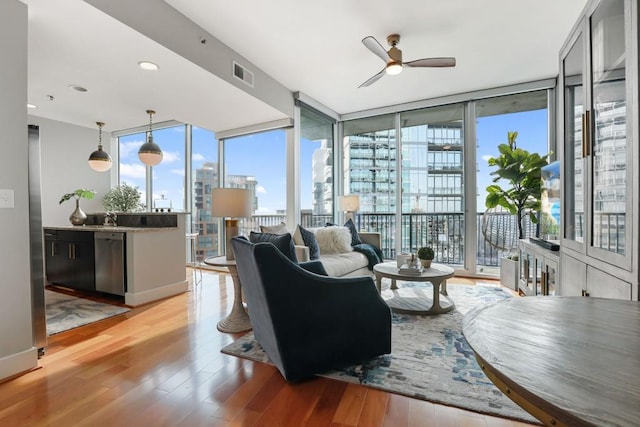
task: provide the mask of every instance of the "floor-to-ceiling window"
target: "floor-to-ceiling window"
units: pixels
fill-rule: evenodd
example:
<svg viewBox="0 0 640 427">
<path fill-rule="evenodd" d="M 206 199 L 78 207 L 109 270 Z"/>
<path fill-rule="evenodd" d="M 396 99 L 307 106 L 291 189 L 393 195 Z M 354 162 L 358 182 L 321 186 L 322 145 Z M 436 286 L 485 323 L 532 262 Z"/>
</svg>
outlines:
<svg viewBox="0 0 640 427">
<path fill-rule="evenodd" d="M 360 195 L 360 207 L 355 219 L 357 229 L 381 232 L 382 248 L 386 258 L 394 258 L 396 250 L 396 185 L 397 155 L 396 122 L 394 114 L 390 114 L 349 121 L 344 123 L 343 142 L 343 172 L 344 194 Z"/>
<path fill-rule="evenodd" d="M 300 110 L 300 158 L 299 162 L 300 178 L 300 224 L 306 227 L 315 227 L 322 226 L 328 222 L 333 222 L 334 192 L 333 160 L 334 152 L 334 131 L 335 121 L 308 107 L 301 105 Z"/>
<path fill-rule="evenodd" d="M 145 210 L 154 211 L 191 212 L 191 229 L 199 235 L 196 241 L 196 252 L 199 259 L 220 254 L 217 240 L 217 219 L 211 217 L 211 188 L 218 185 L 217 158 L 218 150 L 214 132 L 175 122 L 154 124 L 153 138 L 163 151 L 163 161 L 154 167 L 147 168 L 138 158 L 138 149 L 144 143 L 148 132 L 144 126 L 128 132 L 113 133 L 119 140 L 119 156 L 118 167 L 119 181 L 138 187 Z M 190 180 L 186 181 L 187 171 L 190 172 Z M 153 185 L 147 186 L 148 181 Z"/>
<path fill-rule="evenodd" d="M 141 203 L 146 207 L 148 206 L 146 194 L 146 167 L 139 159 L 137 154 L 140 147 L 146 141 L 146 131 L 125 135 L 119 137 L 119 158 L 118 167 L 119 183 L 124 183 L 137 187 L 141 195 Z"/>
<path fill-rule="evenodd" d="M 464 265 L 464 193 L 463 150 L 464 145 L 463 124 L 464 109 L 462 104 L 428 108 L 400 113 L 402 158 L 401 165 L 402 206 L 401 239 L 401 251 L 415 253 L 420 246 L 430 246 L 434 249 L 436 261 L 448 264 Z"/>
<path fill-rule="evenodd" d="M 211 216 L 211 189 L 219 186 L 218 167 L 218 143 L 213 132 L 200 128 L 192 127 L 191 152 L 191 192 L 192 196 L 190 209 L 192 221 L 192 229 L 194 233 L 198 233 L 196 244 L 197 258 L 201 260 L 207 257 L 216 256 L 222 253 L 218 245 L 219 221 Z"/>
<path fill-rule="evenodd" d="M 476 102 L 476 129 L 477 173 L 476 177 L 477 195 L 476 207 L 478 227 L 477 246 L 477 272 L 494 272 L 497 259 L 517 249 L 517 224 L 514 216 L 503 210 L 495 208 L 485 213 L 486 187 L 493 183 L 490 172 L 496 169 L 488 166 L 488 158 L 499 156 L 498 145 L 507 143 L 507 133 L 517 131 L 518 135 L 516 141 L 517 147 L 542 156 L 553 150 L 549 146 L 549 127 L 548 90 L 537 91 L 483 99 Z M 536 236 L 536 226 L 527 220 L 525 227 L 526 237 Z"/>
<path fill-rule="evenodd" d="M 162 148 L 163 154 L 162 162 L 152 168 L 152 201 L 150 208 L 155 211 L 161 210 L 165 211 L 169 210 L 174 211 L 185 211 L 185 155 L 186 151 L 185 142 L 185 125 L 178 125 L 153 131 L 154 142 Z"/>
<path fill-rule="evenodd" d="M 273 225 L 285 222 L 286 212 L 286 132 L 283 128 L 224 139 L 224 164 L 225 176 L 223 182 L 223 187 L 246 188 L 252 191 L 254 203 L 253 210 L 254 214 L 252 218 L 241 222 L 241 232 L 246 235 L 252 230 L 258 229 L 259 225 Z"/>
</svg>

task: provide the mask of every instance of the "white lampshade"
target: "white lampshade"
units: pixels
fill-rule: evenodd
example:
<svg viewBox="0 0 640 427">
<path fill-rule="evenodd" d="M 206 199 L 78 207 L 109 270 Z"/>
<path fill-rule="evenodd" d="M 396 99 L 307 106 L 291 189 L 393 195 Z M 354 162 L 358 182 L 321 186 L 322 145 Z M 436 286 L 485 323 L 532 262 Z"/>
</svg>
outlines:
<svg viewBox="0 0 640 427">
<path fill-rule="evenodd" d="M 359 195 L 346 195 L 344 196 L 338 196 L 338 206 L 340 211 L 355 212 L 359 210 Z"/>
<path fill-rule="evenodd" d="M 212 208 L 211 212 L 213 216 L 220 217 L 230 217 L 234 218 L 243 217 L 250 217 L 253 212 L 252 192 L 248 189 L 234 188 L 214 188 L 212 191 Z"/>
</svg>

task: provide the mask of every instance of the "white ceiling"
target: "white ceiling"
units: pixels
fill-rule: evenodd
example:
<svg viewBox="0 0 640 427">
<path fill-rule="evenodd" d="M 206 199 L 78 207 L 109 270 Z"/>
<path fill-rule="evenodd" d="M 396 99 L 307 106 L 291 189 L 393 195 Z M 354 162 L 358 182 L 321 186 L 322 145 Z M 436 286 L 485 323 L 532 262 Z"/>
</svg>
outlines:
<svg viewBox="0 0 640 427">
<path fill-rule="evenodd" d="M 260 1 L 165 0 L 174 8 L 293 92 L 300 91 L 340 114 L 557 76 L 559 50 L 587 0 L 539 0 L 535 2 L 510 0 L 415 0 L 387 1 L 328 0 L 318 1 L 280 0 Z M 283 113 L 80 0 L 21 0 L 29 6 L 29 78 L 28 101 L 39 106 L 29 114 L 91 127 L 98 121 L 106 122 L 105 130 L 112 131 L 143 125 L 147 122 L 146 109 L 158 111 L 154 121 L 179 120 L 217 131 L 284 118 Z M 362 37 L 372 35 L 386 48 L 386 35 L 399 32 L 405 61 L 427 57 L 453 56 L 458 59 L 456 68 L 406 69 L 398 76 L 385 76 L 370 87 L 358 89 L 358 85 L 382 69 L 385 64 L 361 44 Z M 136 66 L 140 60 L 150 60 L 160 65 L 158 72 L 143 72 Z M 149 13 L 135 2 L 130 0 L 132 14 Z M 69 84 L 87 87 L 88 92 L 81 93 L 68 89 Z"/>
</svg>

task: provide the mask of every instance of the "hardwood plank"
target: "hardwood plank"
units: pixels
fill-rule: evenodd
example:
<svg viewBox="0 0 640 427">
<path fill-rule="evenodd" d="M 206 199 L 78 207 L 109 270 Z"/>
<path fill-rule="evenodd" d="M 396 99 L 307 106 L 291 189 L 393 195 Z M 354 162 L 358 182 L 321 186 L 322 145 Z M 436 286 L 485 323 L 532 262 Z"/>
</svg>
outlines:
<svg viewBox="0 0 640 427">
<path fill-rule="evenodd" d="M 342 399 L 334 417 L 333 422 L 352 426 L 356 426 L 360 417 L 366 396 L 367 389 L 361 386 L 353 384 L 348 384 Z"/>
<path fill-rule="evenodd" d="M 298 384 L 288 384 L 274 367 L 221 354 L 220 349 L 242 335 L 219 333 L 215 324 L 228 313 L 232 300 L 232 281 L 226 275 L 204 270 L 202 284 L 181 295 L 135 308 L 126 314 L 52 336 L 45 355 L 39 362 L 41 368 L 0 384 L 0 426 L 91 426 L 100 425 L 231 426 L 352 426 L 363 425 L 404 426 L 481 425 L 489 427 L 522 427 L 528 424 L 481 415 L 339 381 L 317 378 Z M 473 284 L 472 279 L 460 279 Z M 458 283 L 455 277 L 449 283 Z"/>
</svg>

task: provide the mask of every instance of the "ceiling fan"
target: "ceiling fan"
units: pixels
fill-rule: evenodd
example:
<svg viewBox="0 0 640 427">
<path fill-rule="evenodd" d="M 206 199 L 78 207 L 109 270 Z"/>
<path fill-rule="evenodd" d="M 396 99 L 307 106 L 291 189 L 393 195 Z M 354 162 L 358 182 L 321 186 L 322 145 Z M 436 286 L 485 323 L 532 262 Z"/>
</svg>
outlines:
<svg viewBox="0 0 640 427">
<path fill-rule="evenodd" d="M 425 58 L 407 62 L 402 62 L 402 51 L 396 47 L 400 40 L 400 34 L 392 34 L 387 37 L 387 41 L 391 47 L 387 52 L 378 41 L 372 36 L 365 37 L 362 41 L 365 46 L 376 55 L 385 61 L 386 65 L 381 71 L 370 78 L 360 85 L 359 88 L 369 86 L 381 78 L 385 73 L 392 75 L 399 74 L 402 70 L 404 66 L 411 67 L 452 67 L 456 65 L 456 59 L 453 57 L 443 57 Z"/>
</svg>

